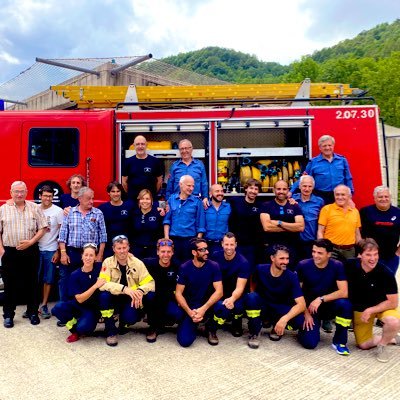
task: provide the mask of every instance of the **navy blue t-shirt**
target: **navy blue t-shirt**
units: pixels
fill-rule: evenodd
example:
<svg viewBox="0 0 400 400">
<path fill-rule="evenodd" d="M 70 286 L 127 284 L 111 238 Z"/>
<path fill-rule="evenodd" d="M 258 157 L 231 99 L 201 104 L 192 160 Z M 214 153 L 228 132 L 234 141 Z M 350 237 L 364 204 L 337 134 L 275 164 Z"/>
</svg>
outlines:
<svg viewBox="0 0 400 400">
<path fill-rule="evenodd" d="M 343 264 L 339 261 L 332 259 L 329 260 L 327 266 L 324 268 L 318 268 L 315 264 L 312 258 L 311 259 L 307 259 L 300 262 L 297 267 L 297 272 L 299 280 L 302 284 L 302 288 L 307 305 L 318 297 L 331 293 L 338 290 L 337 281 L 347 281 Z"/>
<path fill-rule="evenodd" d="M 250 266 L 247 260 L 244 256 L 237 252 L 235 256 L 232 260 L 226 260 L 224 255 L 224 251 L 213 252 L 212 260 L 216 261 L 220 268 L 222 275 L 223 288 L 224 294 L 224 298 L 231 296 L 236 287 L 237 281 L 238 278 L 242 278 L 247 279 L 250 277 Z"/>
<path fill-rule="evenodd" d="M 271 264 L 258 264 L 253 277 L 253 282 L 257 285 L 255 290 L 267 303 L 271 304 L 293 306 L 296 298 L 303 296 L 303 294 L 296 274 L 289 270 L 284 270 L 282 274 L 278 277 L 272 277 L 270 270 Z"/>
<path fill-rule="evenodd" d="M 129 236 L 130 230 L 130 225 L 133 213 L 133 211 L 137 206 L 132 201 L 128 200 L 129 201 L 124 201 L 122 205 L 117 206 L 113 205 L 109 202 L 102 204 L 98 207 L 103 213 L 106 227 L 107 235 L 107 245 L 112 247 L 112 240 L 115 236 L 122 235 Z"/>
<path fill-rule="evenodd" d="M 136 201 L 138 193 L 143 189 L 147 189 L 151 191 L 154 200 L 156 199 L 157 193 L 156 182 L 157 184 L 157 178 L 163 175 L 163 169 L 160 160 L 153 156 L 149 155 L 143 159 L 138 159 L 135 155 L 125 160 L 122 175 L 128 177 L 128 198 Z"/>
<path fill-rule="evenodd" d="M 133 212 L 132 229 L 131 238 L 134 246 L 151 246 L 155 247 L 158 239 L 163 236 L 163 217 L 161 217 L 156 205 L 154 204 L 151 210 L 147 213 L 143 214 L 140 208 L 136 208 Z"/>
<path fill-rule="evenodd" d="M 400 209 L 391 205 L 387 211 L 380 211 L 374 204 L 360 209 L 360 215 L 362 227 L 361 230 L 363 238 L 369 237 L 375 239 L 379 246 L 379 252 L 381 259 L 388 260 L 394 256 L 397 249 L 400 233 Z"/>
<path fill-rule="evenodd" d="M 213 283 L 223 280 L 220 269 L 217 263 L 208 259 L 203 266 L 199 268 L 194 265 L 193 260 L 189 260 L 181 265 L 178 275 L 177 283 L 185 286 L 183 294 L 190 308 L 197 308 L 202 306 L 209 298 L 214 291 Z"/>
<path fill-rule="evenodd" d="M 78 205 L 79 203 L 79 202 L 78 198 L 72 198 L 71 194 L 67 193 L 68 194 L 62 194 L 60 197 L 60 202 L 59 206 L 62 208 L 70 207 L 74 207 Z"/>
<path fill-rule="evenodd" d="M 175 294 L 174 294 L 176 286 L 178 271 L 178 267 L 172 258 L 170 266 L 166 267 L 161 266 L 158 258 L 148 258 L 142 259 L 147 268 L 150 274 L 153 278 L 155 282 L 155 292 L 156 298 L 161 298 L 167 301 L 175 298 Z"/>
<path fill-rule="evenodd" d="M 288 202 L 283 206 L 280 205 L 274 200 L 267 202 L 263 203 L 260 210 L 260 213 L 265 213 L 269 214 L 271 220 L 280 220 L 284 222 L 293 223 L 295 222 L 295 217 L 303 214 L 300 208 L 297 204 L 292 205 Z M 271 245 L 275 244 L 279 244 L 286 245 L 290 247 L 295 246 L 300 239 L 300 232 L 295 232 L 284 231 L 282 232 L 264 232 L 264 243 Z"/>
<path fill-rule="evenodd" d="M 73 271 L 69 279 L 68 286 L 68 291 L 69 297 L 76 301 L 75 296 L 76 295 L 83 293 L 95 284 L 100 273 L 101 265 L 99 262 L 99 264 L 95 264 L 93 270 L 90 272 L 83 272 L 81 268 L 76 269 L 78 270 Z M 98 307 L 98 289 L 91 297 L 84 302 L 79 304 L 83 306 L 94 308 Z"/>
<path fill-rule="evenodd" d="M 258 245 L 261 243 L 263 235 L 263 231 L 260 219 L 260 202 L 257 198 L 254 203 L 248 203 L 244 197 L 233 197 L 228 199 L 231 205 L 231 212 L 229 222 L 229 226 L 231 230 L 235 235 L 240 246 L 253 245 Z"/>
</svg>

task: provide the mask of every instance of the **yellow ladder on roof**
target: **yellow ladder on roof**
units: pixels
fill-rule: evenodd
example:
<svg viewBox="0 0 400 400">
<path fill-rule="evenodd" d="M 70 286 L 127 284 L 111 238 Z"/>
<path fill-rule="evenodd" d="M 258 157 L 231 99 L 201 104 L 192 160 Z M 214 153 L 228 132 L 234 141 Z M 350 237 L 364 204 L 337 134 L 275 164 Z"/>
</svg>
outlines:
<svg viewBox="0 0 400 400">
<path fill-rule="evenodd" d="M 274 99 L 291 99 L 295 98 L 302 84 L 298 83 L 284 83 L 282 84 L 246 84 L 190 86 L 135 86 L 137 101 L 141 103 L 160 103 L 179 102 L 179 103 L 235 100 L 242 101 L 255 101 Z M 51 87 L 57 94 L 69 99 L 77 104 L 79 108 L 106 108 L 115 107 L 118 103 L 127 102 L 128 86 L 71 86 L 57 85 Z M 310 98 L 333 98 L 351 96 L 359 89 L 350 88 L 350 84 L 310 83 Z"/>
</svg>

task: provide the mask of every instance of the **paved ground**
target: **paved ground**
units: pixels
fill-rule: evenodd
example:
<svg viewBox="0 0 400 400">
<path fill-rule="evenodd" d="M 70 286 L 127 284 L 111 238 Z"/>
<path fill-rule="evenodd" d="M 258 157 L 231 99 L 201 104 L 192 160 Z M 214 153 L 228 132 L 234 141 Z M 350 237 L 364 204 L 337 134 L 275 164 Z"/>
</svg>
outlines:
<svg viewBox="0 0 400 400">
<path fill-rule="evenodd" d="M 215 347 L 209 346 L 205 338 L 199 338 L 192 347 L 185 349 L 179 347 L 172 332 L 161 335 L 155 344 L 146 343 L 142 328 L 121 337 L 117 348 L 109 348 L 102 337 L 89 337 L 72 344 L 65 343 L 67 332 L 65 328 L 57 328 L 55 317 L 43 321 L 37 326 L 32 326 L 21 317 L 24 308 L 18 307 L 14 329 L 0 328 L 0 343 L 2 355 L 0 361 L 0 399 L 93 399 L 158 399 L 285 399 L 380 399 L 399 399 L 400 346 L 390 346 L 392 358 L 388 364 L 376 362 L 374 350 L 362 351 L 354 347 L 354 334 L 350 333 L 349 345 L 352 353 L 349 357 L 338 356 L 330 347 L 331 335 L 323 333 L 319 347 L 313 351 L 302 349 L 296 341 L 294 334 L 290 333 L 279 342 L 272 342 L 263 334 L 260 349 L 254 350 L 247 347 L 247 335 L 236 339 L 227 332 L 220 332 L 220 344 Z"/>
</svg>

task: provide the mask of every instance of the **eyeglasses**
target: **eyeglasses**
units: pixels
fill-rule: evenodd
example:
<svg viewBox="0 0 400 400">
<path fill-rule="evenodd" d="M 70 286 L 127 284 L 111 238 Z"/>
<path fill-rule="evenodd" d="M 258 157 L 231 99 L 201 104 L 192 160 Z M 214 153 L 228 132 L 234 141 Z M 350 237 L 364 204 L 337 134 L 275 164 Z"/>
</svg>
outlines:
<svg viewBox="0 0 400 400">
<path fill-rule="evenodd" d="M 202 248 L 197 248 L 197 250 L 195 251 L 202 253 L 208 252 L 208 247 L 204 247 Z"/>
<path fill-rule="evenodd" d="M 26 190 L 13 190 L 12 192 L 18 195 L 22 195 L 26 193 L 28 191 Z"/>
<path fill-rule="evenodd" d="M 97 250 L 97 245 L 94 243 L 87 243 L 83 245 L 83 249 L 89 248 L 93 248 L 93 249 Z"/>
<path fill-rule="evenodd" d="M 166 246 L 173 247 L 174 245 L 173 241 L 171 240 L 161 240 L 163 239 L 159 240 L 158 239 L 157 246 Z"/>
<path fill-rule="evenodd" d="M 180 150 L 178 151 L 183 151 L 190 150 L 193 148 L 191 147 L 182 147 L 178 149 Z"/>
<path fill-rule="evenodd" d="M 123 235 L 118 235 L 116 236 L 112 239 L 112 241 L 113 245 L 116 241 L 117 242 L 125 240 L 129 241 L 128 240 L 127 236 Z"/>
</svg>

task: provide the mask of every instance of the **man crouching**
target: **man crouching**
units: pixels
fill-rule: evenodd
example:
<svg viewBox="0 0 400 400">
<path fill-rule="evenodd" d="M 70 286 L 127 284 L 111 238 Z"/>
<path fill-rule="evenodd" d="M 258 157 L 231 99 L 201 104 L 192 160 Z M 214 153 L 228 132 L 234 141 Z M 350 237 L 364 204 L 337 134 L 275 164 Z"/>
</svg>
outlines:
<svg viewBox="0 0 400 400">
<path fill-rule="evenodd" d="M 116 346 L 118 342 L 117 330 L 114 315 L 119 314 L 119 329 L 122 333 L 126 326 L 134 324 L 142 319 L 144 311 L 143 306 L 146 302 L 146 295 L 150 292 L 154 292 L 155 288 L 155 284 L 144 263 L 129 253 L 129 242 L 127 237 L 123 235 L 118 235 L 112 239 L 114 255 L 104 260 L 102 268 L 99 277 L 107 282 L 101 287 L 100 302 L 101 315 L 104 319 L 105 324 L 106 342 L 108 346 Z"/>
</svg>

